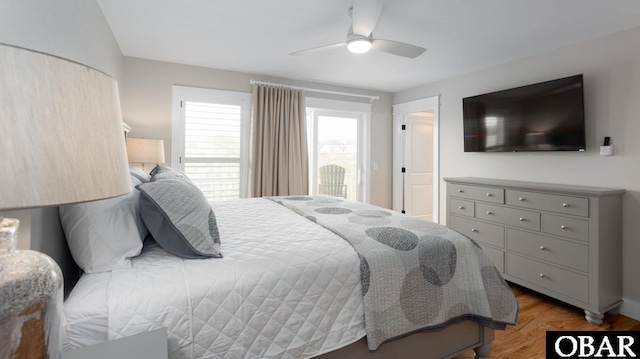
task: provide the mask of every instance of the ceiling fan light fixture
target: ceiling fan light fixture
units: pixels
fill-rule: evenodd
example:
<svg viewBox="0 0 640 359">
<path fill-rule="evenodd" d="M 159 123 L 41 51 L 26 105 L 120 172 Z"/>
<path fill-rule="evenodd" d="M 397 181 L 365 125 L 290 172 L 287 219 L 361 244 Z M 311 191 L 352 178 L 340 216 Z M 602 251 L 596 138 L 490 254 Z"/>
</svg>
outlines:
<svg viewBox="0 0 640 359">
<path fill-rule="evenodd" d="M 348 48 L 350 52 L 357 54 L 365 53 L 369 51 L 372 47 L 372 43 L 370 39 L 366 38 L 355 38 L 357 39 L 350 40 L 347 45 L 347 49 Z"/>
</svg>

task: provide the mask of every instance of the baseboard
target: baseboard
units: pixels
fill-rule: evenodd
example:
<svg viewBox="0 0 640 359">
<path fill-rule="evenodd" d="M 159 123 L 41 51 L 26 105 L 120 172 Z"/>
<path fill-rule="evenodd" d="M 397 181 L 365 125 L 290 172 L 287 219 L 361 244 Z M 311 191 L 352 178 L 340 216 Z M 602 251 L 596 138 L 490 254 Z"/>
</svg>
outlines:
<svg viewBox="0 0 640 359">
<path fill-rule="evenodd" d="M 621 314 L 634 319 L 640 321 L 640 303 L 639 301 L 631 300 L 632 299 L 623 298 L 623 304 L 621 307 L 620 312 Z"/>
</svg>

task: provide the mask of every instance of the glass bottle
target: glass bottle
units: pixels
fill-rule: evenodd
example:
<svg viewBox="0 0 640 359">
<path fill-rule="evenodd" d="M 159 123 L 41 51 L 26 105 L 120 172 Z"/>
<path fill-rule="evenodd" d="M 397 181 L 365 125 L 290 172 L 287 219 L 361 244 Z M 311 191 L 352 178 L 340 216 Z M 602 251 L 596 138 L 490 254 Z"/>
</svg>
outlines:
<svg viewBox="0 0 640 359">
<path fill-rule="evenodd" d="M 19 220 L 0 217 L 0 358 L 24 359 L 39 358 L 59 358 L 61 354 L 61 324 L 63 293 L 62 274 L 57 264 L 45 254 L 30 250 L 16 250 Z"/>
</svg>

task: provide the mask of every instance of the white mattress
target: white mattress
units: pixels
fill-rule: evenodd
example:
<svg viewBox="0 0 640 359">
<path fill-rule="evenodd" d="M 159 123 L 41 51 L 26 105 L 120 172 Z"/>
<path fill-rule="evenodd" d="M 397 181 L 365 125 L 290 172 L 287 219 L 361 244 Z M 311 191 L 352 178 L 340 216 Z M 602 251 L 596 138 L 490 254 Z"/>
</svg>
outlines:
<svg viewBox="0 0 640 359">
<path fill-rule="evenodd" d="M 185 260 L 169 254 L 157 246 L 147 246 L 143 254 L 133 260 L 133 268 L 100 275 L 84 275 L 64 305 L 69 347 L 79 347 L 108 339 L 112 340 L 161 327 L 168 327 L 170 358 L 303 358 L 321 354 L 352 343 L 365 335 L 360 278 L 359 258 L 351 246 L 335 234 L 265 198 L 213 203 L 222 242 L 223 259 Z M 108 313 L 107 326 L 104 326 L 105 307 Z"/>
<path fill-rule="evenodd" d="M 63 352 L 76 348 L 97 344 L 108 340 L 108 319 L 107 288 L 111 273 L 106 271 L 106 273 L 84 274 L 79 280 L 72 293 L 65 302 L 64 307 L 63 324 L 64 328 L 63 333 Z"/>
</svg>

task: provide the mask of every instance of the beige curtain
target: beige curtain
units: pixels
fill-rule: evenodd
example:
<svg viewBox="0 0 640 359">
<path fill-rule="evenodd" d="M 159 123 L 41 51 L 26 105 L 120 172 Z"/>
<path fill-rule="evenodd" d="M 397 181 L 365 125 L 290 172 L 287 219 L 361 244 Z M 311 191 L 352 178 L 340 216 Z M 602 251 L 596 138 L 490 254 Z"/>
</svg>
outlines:
<svg viewBox="0 0 640 359">
<path fill-rule="evenodd" d="M 299 195 L 308 194 L 309 183 L 308 174 L 308 157 L 307 148 L 304 92 L 300 90 L 270 86 L 254 85 L 253 90 L 253 96 L 249 193 L 250 197 L 292 195 Z"/>
</svg>

